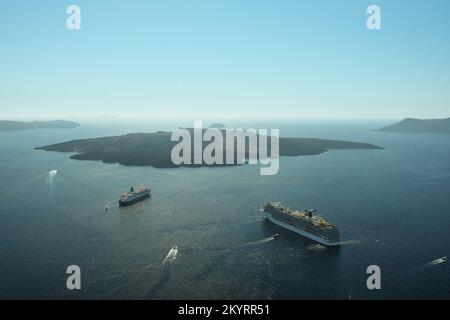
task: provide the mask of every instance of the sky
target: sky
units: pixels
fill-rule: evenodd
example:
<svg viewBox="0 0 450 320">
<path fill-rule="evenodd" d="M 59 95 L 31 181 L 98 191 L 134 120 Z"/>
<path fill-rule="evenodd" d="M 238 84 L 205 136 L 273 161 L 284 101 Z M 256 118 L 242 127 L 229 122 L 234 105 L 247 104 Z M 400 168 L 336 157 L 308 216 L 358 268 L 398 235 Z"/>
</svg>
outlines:
<svg viewBox="0 0 450 320">
<path fill-rule="evenodd" d="M 98 117 L 105 115 L 118 117 L 161 118 L 191 117 L 199 119 L 235 117 L 250 118 L 374 118 L 381 119 L 410 117 L 439 118 L 450 117 L 450 1 L 446 0 L 310 0 L 70 0 L 0 0 L 0 119 Z M 381 8 L 382 30 L 367 30 L 367 7 L 373 3 Z M 81 8 L 81 30 L 68 30 L 66 9 L 73 3 Z"/>
</svg>

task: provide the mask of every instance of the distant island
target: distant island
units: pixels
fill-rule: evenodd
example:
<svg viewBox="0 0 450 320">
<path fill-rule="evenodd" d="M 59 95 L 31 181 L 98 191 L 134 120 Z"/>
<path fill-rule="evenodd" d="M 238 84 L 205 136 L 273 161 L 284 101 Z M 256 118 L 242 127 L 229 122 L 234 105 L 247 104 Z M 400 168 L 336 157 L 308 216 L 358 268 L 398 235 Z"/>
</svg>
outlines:
<svg viewBox="0 0 450 320">
<path fill-rule="evenodd" d="M 434 119 L 426 120 L 410 118 L 407 118 L 397 123 L 387 126 L 375 131 L 387 132 L 400 133 L 450 133 L 450 118 L 442 119 Z"/>
<path fill-rule="evenodd" d="M 0 120 L 0 131 L 15 131 L 35 129 L 48 129 L 71 128 L 75 128 L 79 126 L 79 124 L 71 121 L 60 120 L 44 121 L 40 121 L 24 122 L 18 121 Z"/>
<path fill-rule="evenodd" d="M 118 136 L 114 136 L 98 138 L 75 140 L 34 148 L 38 150 L 77 153 L 70 158 L 80 160 L 93 160 L 102 161 L 106 163 L 117 163 L 129 166 L 152 166 L 158 168 L 167 168 L 178 167 L 171 161 L 171 153 L 172 149 L 178 142 L 171 141 L 171 132 L 160 131 L 153 133 L 134 133 Z M 352 142 L 333 140 L 328 140 L 309 138 L 280 138 L 279 143 L 279 150 L 280 156 L 318 155 L 332 149 L 383 149 L 378 146 L 368 143 Z M 246 150 L 246 158 L 248 158 L 248 150 Z M 203 150 L 207 144 L 204 142 Z M 190 166 L 200 166 L 198 165 L 187 165 Z"/>
<path fill-rule="evenodd" d="M 211 124 L 209 128 L 222 129 L 224 129 L 226 126 L 222 123 L 214 123 L 212 124 Z"/>
</svg>

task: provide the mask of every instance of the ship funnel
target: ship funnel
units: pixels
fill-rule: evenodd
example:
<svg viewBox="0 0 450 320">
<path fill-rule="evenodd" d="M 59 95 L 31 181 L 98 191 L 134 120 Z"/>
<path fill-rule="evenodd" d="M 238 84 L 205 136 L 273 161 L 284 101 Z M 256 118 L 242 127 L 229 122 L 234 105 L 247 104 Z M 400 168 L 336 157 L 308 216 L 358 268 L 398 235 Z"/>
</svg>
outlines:
<svg viewBox="0 0 450 320">
<path fill-rule="evenodd" d="M 306 210 L 306 212 L 308 217 L 313 217 L 313 213 L 317 211 L 316 209 L 310 209 Z"/>
</svg>

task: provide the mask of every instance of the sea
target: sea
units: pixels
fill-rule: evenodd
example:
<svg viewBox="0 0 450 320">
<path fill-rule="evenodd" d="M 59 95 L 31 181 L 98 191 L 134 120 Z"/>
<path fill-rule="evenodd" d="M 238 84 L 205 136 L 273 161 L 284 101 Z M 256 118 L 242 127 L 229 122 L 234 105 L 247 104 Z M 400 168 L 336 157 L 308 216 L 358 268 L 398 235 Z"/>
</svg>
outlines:
<svg viewBox="0 0 450 320">
<path fill-rule="evenodd" d="M 137 167 L 91 161 L 72 160 L 69 153 L 38 151 L 33 148 L 69 140 L 163 130 L 194 125 L 190 121 L 87 122 L 75 129 L 32 130 L 0 133 L 0 299 L 11 299 L 332 299 L 450 299 L 450 265 L 443 258 L 450 255 L 450 136 L 443 134 L 398 134 L 373 131 L 397 120 L 256 120 L 228 120 L 223 121 L 228 128 L 257 128 L 279 129 L 281 137 L 311 137 L 365 142 L 379 145 L 384 150 L 332 150 L 316 156 L 281 157 L 278 175 L 262 176 L 258 165 L 229 167 L 157 169 L 152 167 Z M 260 207 L 270 201 L 279 201 L 294 209 L 312 208 L 339 228 L 344 244 L 338 248 L 328 248 L 278 227 L 261 216 Z M 141 185 L 152 187 L 153 197 L 130 207 L 118 208 L 118 198 L 131 187 Z M 81 290 L 69 290 L 67 268 L 73 265 L 80 267 Z M 369 290 L 367 268 L 373 265 L 380 267 L 380 289 Z"/>
</svg>

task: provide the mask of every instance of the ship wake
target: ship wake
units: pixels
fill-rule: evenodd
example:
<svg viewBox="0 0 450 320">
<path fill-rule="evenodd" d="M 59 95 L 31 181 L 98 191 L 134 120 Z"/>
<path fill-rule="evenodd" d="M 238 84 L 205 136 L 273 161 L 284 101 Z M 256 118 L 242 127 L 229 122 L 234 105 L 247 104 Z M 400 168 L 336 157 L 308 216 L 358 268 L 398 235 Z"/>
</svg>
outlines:
<svg viewBox="0 0 450 320">
<path fill-rule="evenodd" d="M 119 205 L 117 201 L 118 200 L 113 200 L 115 201 L 111 201 L 105 205 L 104 209 L 106 210 L 104 211 L 110 211 L 116 209 L 120 208 L 119 207 Z"/>
<path fill-rule="evenodd" d="M 272 241 L 276 239 L 276 236 L 272 235 L 274 236 L 267 237 L 257 241 L 250 242 L 244 245 L 243 246 L 243 247 L 254 246 L 261 245 Z"/>
<path fill-rule="evenodd" d="M 359 240 L 343 240 L 345 241 L 341 241 L 341 245 L 356 245 L 361 244 L 361 241 Z"/>
<path fill-rule="evenodd" d="M 313 245 L 309 245 L 305 248 L 305 252 L 308 253 L 319 253 L 324 251 L 327 250 L 327 247 L 323 245 L 319 244 L 311 244 Z"/>
<path fill-rule="evenodd" d="M 424 267 L 431 267 L 437 265 L 442 264 L 447 262 L 447 257 L 441 257 L 443 258 L 436 259 L 425 264 Z"/>
<path fill-rule="evenodd" d="M 171 278 L 172 271 L 171 270 L 171 263 L 174 262 L 178 254 L 178 246 L 173 246 L 169 251 L 163 260 L 163 265 L 160 276 L 159 280 L 153 286 L 146 295 L 146 299 L 157 299 L 158 295 L 164 288 Z"/>
<path fill-rule="evenodd" d="M 159 278 L 158 280 L 147 293 L 145 297 L 147 298 L 145 299 L 157 299 L 159 294 L 161 290 L 162 291 L 168 282 L 170 281 L 172 272 L 169 264 L 165 265 L 164 265 Z"/>
<path fill-rule="evenodd" d="M 175 261 L 176 258 L 178 253 L 178 249 L 177 246 L 173 246 L 169 251 L 165 258 L 164 257 L 163 264 L 165 264 L 170 263 L 174 261 Z"/>
<path fill-rule="evenodd" d="M 398 273 L 397 276 L 403 276 L 410 275 L 414 274 L 418 272 L 423 272 L 429 268 L 430 268 L 443 264 L 447 262 L 447 257 L 442 257 L 428 262 L 424 264 L 408 269 Z"/>
<path fill-rule="evenodd" d="M 418 271 L 432 267 L 442 264 L 446 263 L 447 261 L 447 257 L 442 257 L 428 262 L 417 267 L 411 269 L 408 271 Z"/>
<path fill-rule="evenodd" d="M 49 202 L 53 205 L 54 184 L 54 179 L 58 172 L 56 169 L 49 171 L 47 178 L 48 192 L 48 198 Z"/>
</svg>

